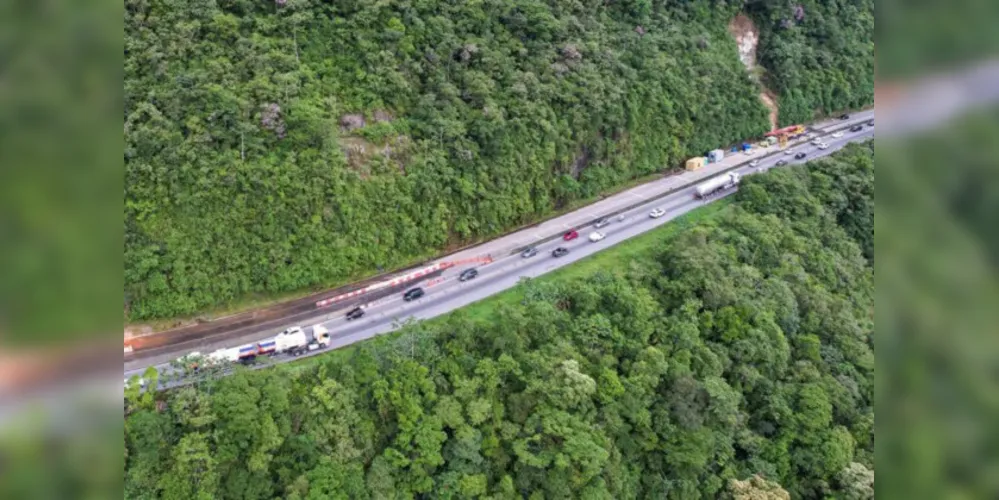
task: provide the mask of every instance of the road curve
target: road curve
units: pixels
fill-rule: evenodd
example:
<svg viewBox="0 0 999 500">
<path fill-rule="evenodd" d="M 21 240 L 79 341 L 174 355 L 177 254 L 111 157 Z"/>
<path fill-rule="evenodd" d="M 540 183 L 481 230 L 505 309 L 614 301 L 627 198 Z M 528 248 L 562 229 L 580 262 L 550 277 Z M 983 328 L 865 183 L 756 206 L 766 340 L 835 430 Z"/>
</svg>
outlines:
<svg viewBox="0 0 999 500">
<path fill-rule="evenodd" d="M 330 349 L 347 346 L 394 330 L 404 321 L 430 319 L 514 287 L 522 278 L 540 276 L 667 223 L 679 216 L 733 192 L 701 200 L 695 198 L 693 185 L 684 185 L 665 196 L 657 197 L 655 184 L 676 183 L 676 175 L 630 190 L 567 215 L 565 223 L 559 218 L 542 224 L 543 228 L 533 228 L 504 237 L 484 245 L 488 249 L 468 249 L 469 253 L 492 253 L 494 260 L 491 264 L 451 268 L 429 283 L 421 283 L 427 294 L 411 303 L 403 301 L 401 295 L 386 297 L 368 305 L 363 319 L 347 322 L 343 316 L 344 310 L 329 311 L 310 323 L 303 323 L 307 330 L 316 324 L 323 324 L 332 334 Z M 873 119 L 874 111 L 855 113 L 848 121 L 829 121 L 812 126 L 830 147 L 824 151 L 805 141 L 797 141 L 788 150 L 806 153 L 806 159 L 796 160 L 793 155 L 776 151 L 749 156 L 735 154 L 726 162 L 714 166 L 715 172 L 732 171 L 750 175 L 772 169 L 780 159 L 792 165 L 833 153 L 849 143 L 871 139 L 874 134 L 874 126 L 865 126 L 858 133 L 842 129 Z M 140 375 L 147 366 L 155 366 L 161 373 L 170 372 L 170 361 L 184 352 L 167 358 L 145 363 L 126 363 L 124 376 Z M 607 238 L 594 244 L 587 237 L 594 229 L 586 224 L 604 216 L 612 216 L 610 225 L 601 229 Z M 272 336 L 278 332 L 272 331 L 221 346 L 205 346 L 198 349 L 203 355 L 222 347 L 233 347 Z M 477 278 L 464 282 L 457 280 L 458 274 L 470 267 L 478 267 L 480 274 Z M 569 228 L 579 229 L 580 237 L 567 243 L 557 236 Z M 526 246 L 536 246 L 538 255 L 523 259 L 517 252 Z M 550 252 L 557 247 L 569 248 L 569 255 L 554 259 Z M 654 207 L 666 211 L 663 217 L 653 219 L 648 214 Z M 274 356 L 270 361 L 278 363 L 299 359 L 289 356 Z M 843 137 L 832 137 L 833 131 L 843 131 Z M 754 168 L 748 164 L 753 160 L 760 162 Z M 327 351 L 320 350 L 307 355 L 317 355 Z M 449 256 L 448 260 L 462 257 Z"/>
</svg>

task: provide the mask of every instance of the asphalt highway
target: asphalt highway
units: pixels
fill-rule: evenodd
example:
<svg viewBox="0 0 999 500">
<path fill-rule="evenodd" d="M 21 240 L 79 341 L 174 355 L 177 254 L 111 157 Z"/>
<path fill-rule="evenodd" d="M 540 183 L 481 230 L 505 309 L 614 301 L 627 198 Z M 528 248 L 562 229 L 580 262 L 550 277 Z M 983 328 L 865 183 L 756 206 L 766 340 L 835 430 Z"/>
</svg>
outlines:
<svg viewBox="0 0 999 500">
<path fill-rule="evenodd" d="M 491 264 L 450 268 L 428 283 L 412 283 L 424 287 L 426 294 L 413 302 L 405 302 L 401 295 L 391 296 L 366 305 L 364 317 L 353 321 L 345 320 L 346 309 L 323 311 L 314 322 L 302 325 L 310 335 L 313 325 L 322 324 L 331 332 L 331 343 L 329 348 L 305 354 L 310 356 L 353 344 L 395 330 L 404 321 L 430 319 L 514 287 L 522 278 L 541 276 L 660 226 L 694 209 L 736 192 L 731 190 L 703 199 L 694 197 L 695 185 L 711 177 L 706 177 L 695 183 L 682 184 L 664 196 L 656 196 L 653 189 L 645 195 L 626 192 L 616 196 L 612 203 L 604 200 L 537 227 L 495 240 L 488 244 L 488 252 L 494 259 Z M 717 172 L 730 171 L 750 175 L 777 168 L 776 163 L 783 160 L 790 166 L 831 154 L 848 144 L 873 138 L 874 126 L 863 126 L 862 131 L 850 132 L 849 127 L 873 119 L 873 110 L 853 114 L 849 120 L 830 120 L 811 127 L 829 147 L 823 150 L 805 140 L 794 141 L 788 149 L 793 154 L 785 154 L 772 148 L 750 156 L 732 152 L 726 162 L 714 166 Z M 155 366 L 162 374 L 171 371 L 169 358 L 127 363 L 124 372 L 126 378 L 140 374 L 149 366 Z M 273 336 L 275 331 L 224 345 L 206 345 L 197 350 L 204 356 L 221 347 L 234 347 Z M 595 230 L 589 223 L 606 215 L 612 223 L 598 230 L 607 236 L 601 241 L 591 242 L 588 235 Z M 479 277 L 464 282 L 458 281 L 458 274 L 471 267 L 478 267 Z M 579 237 L 566 243 L 558 235 L 570 229 L 578 229 Z M 523 259 L 518 251 L 527 246 L 536 246 L 538 255 Z M 570 250 L 567 255 L 556 259 L 550 253 L 559 246 Z M 270 357 L 270 363 L 287 362 L 297 358 L 287 355 Z M 655 208 L 665 210 L 663 217 L 653 218 L 648 214 Z M 469 255 L 484 255 L 483 248 L 468 249 Z M 680 174 L 662 180 L 676 183 Z M 796 153 L 806 153 L 805 159 L 794 159 Z M 758 164 L 750 166 L 754 159 Z"/>
</svg>

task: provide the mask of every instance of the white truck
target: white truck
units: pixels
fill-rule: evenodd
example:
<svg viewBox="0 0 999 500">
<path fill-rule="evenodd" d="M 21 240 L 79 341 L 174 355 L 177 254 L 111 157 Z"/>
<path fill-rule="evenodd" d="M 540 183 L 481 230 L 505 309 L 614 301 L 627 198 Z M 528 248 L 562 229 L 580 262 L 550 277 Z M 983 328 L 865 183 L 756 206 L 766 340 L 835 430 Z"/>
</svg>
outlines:
<svg viewBox="0 0 999 500">
<path fill-rule="evenodd" d="M 276 353 L 280 353 L 289 352 L 295 355 L 301 349 L 305 348 L 308 343 L 304 330 L 299 326 L 294 326 L 278 334 L 273 340 L 275 344 L 274 346 Z M 265 346 L 265 342 L 261 342 L 261 347 Z"/>
<path fill-rule="evenodd" d="M 331 339 L 328 329 L 321 324 L 317 324 L 312 327 L 312 338 L 308 346 L 309 351 L 325 348 L 329 346 Z"/>
<path fill-rule="evenodd" d="M 322 324 L 317 324 L 312 327 L 312 335 L 307 335 L 302 327 L 298 326 L 292 327 L 278 334 L 273 340 L 273 353 L 287 353 L 297 356 L 303 353 L 327 347 L 330 342 L 330 336 L 328 331 Z M 260 343 L 261 351 L 267 353 L 266 347 L 269 343 L 265 341 Z"/>
<path fill-rule="evenodd" d="M 710 179 L 696 186 L 695 191 L 696 198 L 703 198 L 720 191 L 729 189 L 738 185 L 741 180 L 741 174 L 732 172 Z"/>
<path fill-rule="evenodd" d="M 330 343 L 330 335 L 328 329 L 320 324 L 312 326 L 312 334 L 308 335 L 302 327 L 296 326 L 286 329 L 272 338 L 234 348 L 225 348 L 214 351 L 208 356 L 209 360 L 215 363 L 234 363 L 240 361 L 248 362 L 259 356 L 287 353 L 296 356 L 312 351 L 328 347 Z"/>
</svg>

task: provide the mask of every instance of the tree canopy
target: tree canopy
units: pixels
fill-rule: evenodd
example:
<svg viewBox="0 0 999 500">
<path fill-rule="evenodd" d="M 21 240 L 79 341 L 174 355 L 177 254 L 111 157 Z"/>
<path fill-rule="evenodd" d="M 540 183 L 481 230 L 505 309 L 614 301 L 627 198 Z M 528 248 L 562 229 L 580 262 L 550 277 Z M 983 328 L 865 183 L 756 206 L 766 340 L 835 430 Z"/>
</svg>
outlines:
<svg viewBox="0 0 999 500">
<path fill-rule="evenodd" d="M 748 8 L 761 30 L 759 50 L 760 62 L 766 69 L 766 84 L 778 94 L 779 118 L 783 125 L 807 122 L 817 116 L 874 104 L 874 0 L 803 0 L 792 2 L 784 0 L 761 0 L 747 3 Z"/>
<path fill-rule="evenodd" d="M 453 245 L 496 234 L 536 220 L 573 201 L 589 198 L 633 179 L 678 165 L 688 157 L 759 134 L 768 128 L 767 112 L 758 98 L 759 89 L 742 66 L 725 24 L 738 12 L 740 2 L 592 2 L 535 0 L 444 2 L 435 0 L 337 1 L 303 0 L 249 1 L 126 0 L 125 9 L 124 86 L 125 239 L 124 272 L 126 320 L 187 315 L 247 298 L 339 284 L 380 269 L 404 265 Z M 867 25 L 867 4 L 818 7 L 808 3 L 805 21 L 785 31 L 765 31 L 762 62 L 774 73 L 788 120 L 807 119 L 812 108 L 833 109 L 871 102 Z M 777 8 L 761 7 L 756 17 L 777 20 Z"/>
<path fill-rule="evenodd" d="M 245 371 L 162 394 L 158 402 L 134 392 L 126 399 L 126 498 L 672 498 L 868 498 L 873 489 L 874 445 L 873 260 L 864 256 L 873 233 L 873 213 L 861 210 L 873 201 L 873 144 L 866 144 L 809 164 L 746 178 L 735 203 L 708 220 L 672 235 L 633 261 L 580 278 L 528 280 L 513 291 L 524 300 L 500 303 L 494 321 L 482 321 L 460 310 L 438 320 L 406 325 L 398 332 L 304 366 Z M 862 207 L 854 217 L 845 207 Z"/>
</svg>

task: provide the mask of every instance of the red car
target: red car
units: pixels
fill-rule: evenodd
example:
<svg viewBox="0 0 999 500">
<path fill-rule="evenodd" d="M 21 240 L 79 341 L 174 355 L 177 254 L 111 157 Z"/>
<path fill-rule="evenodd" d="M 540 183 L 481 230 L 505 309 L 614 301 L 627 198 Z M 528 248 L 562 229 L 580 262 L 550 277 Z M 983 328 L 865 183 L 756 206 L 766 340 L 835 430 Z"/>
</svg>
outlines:
<svg viewBox="0 0 999 500">
<path fill-rule="evenodd" d="M 579 234 L 576 230 L 570 230 L 570 231 L 564 234 L 563 236 L 563 240 L 565 241 L 569 241 L 578 238 Z"/>
</svg>

